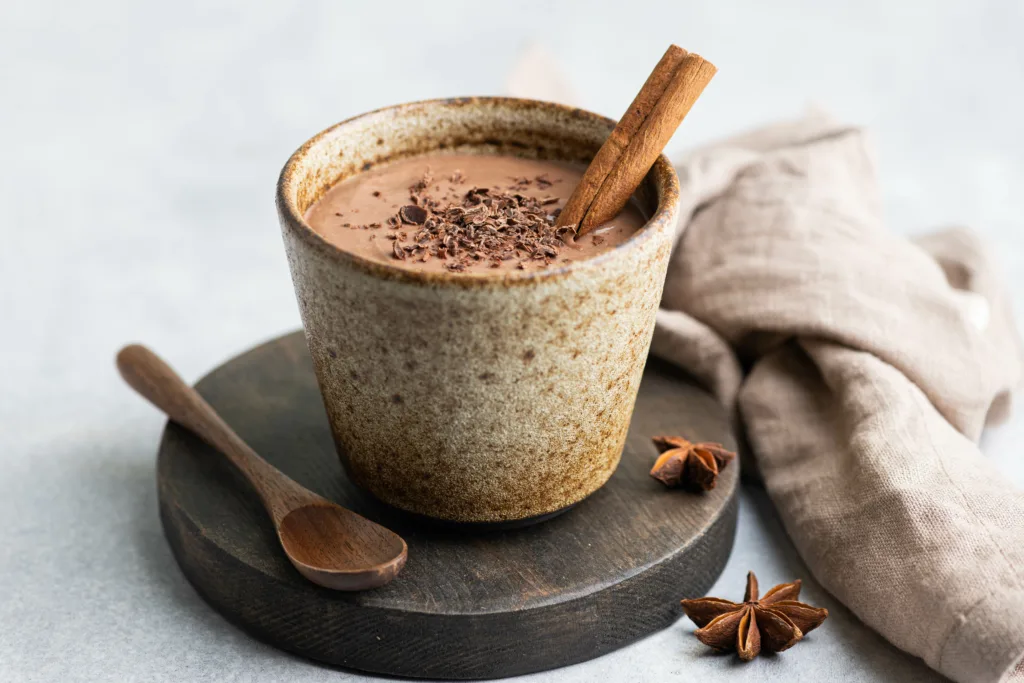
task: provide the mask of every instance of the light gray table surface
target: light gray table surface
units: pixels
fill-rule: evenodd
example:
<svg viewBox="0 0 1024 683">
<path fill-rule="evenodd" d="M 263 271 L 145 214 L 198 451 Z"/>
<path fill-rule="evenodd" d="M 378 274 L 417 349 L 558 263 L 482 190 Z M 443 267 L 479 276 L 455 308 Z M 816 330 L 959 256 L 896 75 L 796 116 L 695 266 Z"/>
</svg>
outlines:
<svg viewBox="0 0 1024 683">
<path fill-rule="evenodd" d="M 1011 2 L 848 3 L 743 1 L 647 3 L 290 3 L 250 2 L 5 2 L 0 8 L 0 563 L 0 681 L 351 681 L 362 677 L 295 658 L 249 638 L 203 604 L 179 572 L 159 529 L 153 458 L 163 419 L 121 384 L 112 366 L 113 353 L 125 342 L 142 339 L 168 358 L 190 381 L 253 344 L 300 326 L 272 203 L 273 184 L 286 157 L 312 133 L 353 114 L 394 102 L 448 95 L 501 93 L 506 74 L 528 44 L 541 44 L 557 57 L 585 107 L 618 117 L 669 41 L 700 52 L 717 63 L 721 71 L 672 144 L 677 149 L 819 105 L 876 131 L 887 216 L 893 231 L 907 233 L 958 222 L 975 227 L 998 253 L 1020 317 L 1024 300 L 1024 69 L 1024 4 Z M 866 628 L 810 578 L 763 492 L 745 490 L 734 553 L 712 594 L 739 599 L 746 569 L 757 569 L 763 586 L 803 576 L 807 601 L 830 608 L 826 626 L 786 654 L 748 664 L 704 652 L 687 621 L 592 662 L 527 677 L 530 681 L 932 681 L 940 678 Z M 983 447 L 1016 485 L 1024 485 L 1024 412 L 984 436 Z"/>
</svg>

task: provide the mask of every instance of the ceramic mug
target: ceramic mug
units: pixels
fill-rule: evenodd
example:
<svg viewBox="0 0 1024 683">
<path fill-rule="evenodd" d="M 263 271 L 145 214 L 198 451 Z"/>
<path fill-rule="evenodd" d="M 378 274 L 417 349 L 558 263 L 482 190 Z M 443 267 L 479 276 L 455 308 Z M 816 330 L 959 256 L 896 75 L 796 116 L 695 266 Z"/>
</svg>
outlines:
<svg viewBox="0 0 1024 683">
<path fill-rule="evenodd" d="M 659 158 L 636 196 L 650 220 L 626 242 L 592 259 L 562 263 L 543 270 L 469 273 L 419 272 L 361 258 L 329 244 L 304 221 L 304 212 L 336 182 L 397 158 L 448 151 L 512 155 L 587 163 L 604 141 L 615 122 L 595 114 L 551 103 L 509 98 L 467 98 L 402 104 L 361 115 L 327 129 L 304 144 L 285 164 L 277 189 L 277 203 L 286 250 L 310 352 L 340 458 L 352 480 L 384 502 L 404 510 L 448 521 L 505 523 L 546 517 L 582 500 L 606 483 L 620 459 L 652 334 L 672 245 L 679 201 L 678 178 L 665 156 Z"/>
</svg>

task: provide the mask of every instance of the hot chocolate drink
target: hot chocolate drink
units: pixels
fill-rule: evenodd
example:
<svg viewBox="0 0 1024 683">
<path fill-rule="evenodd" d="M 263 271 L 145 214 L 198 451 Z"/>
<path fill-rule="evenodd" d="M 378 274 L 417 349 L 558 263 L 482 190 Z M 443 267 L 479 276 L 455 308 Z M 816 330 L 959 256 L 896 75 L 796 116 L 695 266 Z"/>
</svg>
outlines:
<svg viewBox="0 0 1024 683">
<path fill-rule="evenodd" d="M 562 162 L 493 155 L 439 154 L 402 159 L 359 174 L 334 185 L 305 214 L 306 223 L 335 246 L 362 257 L 414 270 L 458 273 L 545 269 L 560 263 L 590 258 L 623 243 L 647 221 L 632 203 L 610 222 L 577 239 L 571 227 L 555 228 L 555 219 L 582 176 L 585 167 Z"/>
<path fill-rule="evenodd" d="M 276 200 L 311 359 L 340 459 L 353 483 L 393 507 L 438 519 L 460 522 L 515 523 L 547 516 L 583 500 L 606 482 L 619 463 L 647 356 L 673 241 L 680 200 L 677 177 L 666 159 L 656 157 L 632 208 L 628 205 L 636 186 L 626 176 L 647 162 L 632 153 L 611 160 L 603 177 L 561 160 L 577 160 L 610 140 L 608 119 L 551 103 L 505 98 L 472 98 L 411 103 L 356 116 L 317 135 L 299 149 L 281 172 Z M 495 155 L 496 147 L 543 151 L 551 161 Z M 584 204 L 582 235 L 573 227 L 576 204 Z M 606 184 L 622 197 L 597 205 Z M 634 136 L 647 140 L 652 131 L 640 126 Z"/>
</svg>

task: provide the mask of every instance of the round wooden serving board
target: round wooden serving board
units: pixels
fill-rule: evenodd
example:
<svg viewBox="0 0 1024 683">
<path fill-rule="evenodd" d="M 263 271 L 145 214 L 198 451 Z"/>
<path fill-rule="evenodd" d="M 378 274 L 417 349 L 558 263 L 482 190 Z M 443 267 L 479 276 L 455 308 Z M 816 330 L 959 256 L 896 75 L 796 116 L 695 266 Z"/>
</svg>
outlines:
<svg viewBox="0 0 1024 683">
<path fill-rule="evenodd" d="M 410 546 L 407 566 L 390 585 L 362 593 L 335 593 L 306 582 L 284 557 L 270 523 L 252 491 L 223 457 L 175 424 L 167 425 L 158 453 L 159 506 L 166 535 L 185 576 L 214 608 L 254 636 L 287 651 L 339 666 L 392 675 L 439 678 L 494 678 L 553 668 L 597 657 L 671 625 L 681 614 L 679 598 L 703 595 L 719 575 L 731 550 L 736 525 L 738 463 L 726 469 L 716 489 L 704 496 L 666 489 L 647 474 L 657 454 L 649 437 L 664 433 L 735 446 L 725 415 L 715 401 L 683 376 L 652 358 L 646 369 L 621 464 L 606 486 L 571 510 L 549 521 L 514 530 L 489 530 L 427 524 L 373 501 L 345 479 L 338 461 L 303 336 L 295 333 L 264 344 L 228 362 L 198 383 L 198 390 L 257 452 L 300 483 L 400 533 Z"/>
</svg>

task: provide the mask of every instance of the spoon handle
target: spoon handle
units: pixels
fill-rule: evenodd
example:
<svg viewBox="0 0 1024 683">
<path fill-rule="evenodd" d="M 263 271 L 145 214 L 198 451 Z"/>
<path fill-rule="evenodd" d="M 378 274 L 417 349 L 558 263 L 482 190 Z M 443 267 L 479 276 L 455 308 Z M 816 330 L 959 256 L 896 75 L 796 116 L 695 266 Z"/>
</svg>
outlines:
<svg viewBox="0 0 1024 683">
<path fill-rule="evenodd" d="M 133 344 L 121 349 L 116 358 L 117 368 L 124 379 L 134 390 L 166 414 L 170 419 L 193 432 L 209 444 L 226 455 L 255 488 L 277 525 L 291 509 L 298 505 L 321 499 L 318 495 L 299 485 L 267 462 L 242 440 L 207 402 L 156 354 L 142 345 Z"/>
</svg>

